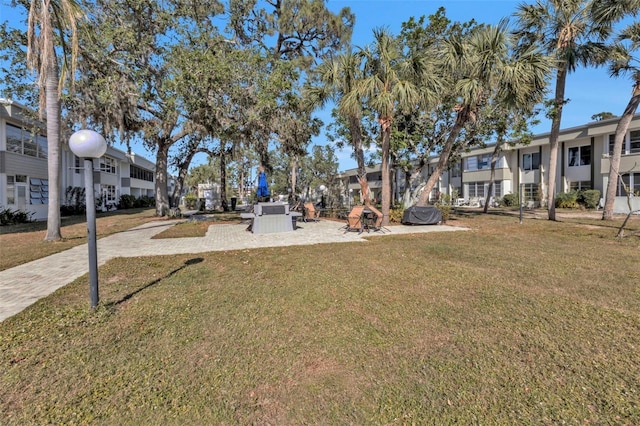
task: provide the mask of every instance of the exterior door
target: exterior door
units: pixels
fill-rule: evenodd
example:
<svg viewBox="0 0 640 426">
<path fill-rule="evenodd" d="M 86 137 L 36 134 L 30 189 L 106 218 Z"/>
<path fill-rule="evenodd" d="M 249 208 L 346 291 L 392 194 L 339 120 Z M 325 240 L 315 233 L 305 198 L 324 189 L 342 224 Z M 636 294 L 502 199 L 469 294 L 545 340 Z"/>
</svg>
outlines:
<svg viewBox="0 0 640 426">
<path fill-rule="evenodd" d="M 26 198 L 27 190 L 27 185 L 25 184 L 20 183 L 16 183 L 16 203 L 17 209 L 22 211 L 26 211 L 27 201 L 27 196 Z"/>
</svg>

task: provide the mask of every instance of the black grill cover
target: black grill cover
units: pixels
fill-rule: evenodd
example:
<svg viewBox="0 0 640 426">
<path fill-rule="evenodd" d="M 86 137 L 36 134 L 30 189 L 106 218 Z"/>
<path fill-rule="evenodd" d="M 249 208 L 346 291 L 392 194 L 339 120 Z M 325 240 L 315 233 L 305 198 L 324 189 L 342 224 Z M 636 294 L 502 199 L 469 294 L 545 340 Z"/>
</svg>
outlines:
<svg viewBox="0 0 640 426">
<path fill-rule="evenodd" d="M 429 206 L 423 207 L 415 206 L 411 206 L 404 211 L 402 220 L 402 224 L 409 225 L 422 225 L 437 224 L 442 221 L 442 216 L 440 211 L 438 208 Z"/>
</svg>

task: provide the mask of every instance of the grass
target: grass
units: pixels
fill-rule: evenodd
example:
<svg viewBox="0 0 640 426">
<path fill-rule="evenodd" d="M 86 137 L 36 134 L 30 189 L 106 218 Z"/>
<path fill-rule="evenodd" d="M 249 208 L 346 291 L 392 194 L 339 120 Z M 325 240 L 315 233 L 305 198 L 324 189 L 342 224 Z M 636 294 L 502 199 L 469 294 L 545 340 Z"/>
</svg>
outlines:
<svg viewBox="0 0 640 426">
<path fill-rule="evenodd" d="M 522 226 L 510 215 L 456 214 L 450 224 L 465 224 L 472 231 L 375 237 L 365 244 L 351 243 L 222 252 L 204 254 L 114 259 L 100 268 L 102 304 L 94 313 L 87 309 L 86 278 L 79 279 L 0 324 L 0 423 L 5 424 L 343 424 L 640 424 L 640 278 L 638 238 L 615 239 L 616 225 L 578 218 L 556 222 L 528 219 Z M 640 223 L 635 218 L 631 226 L 638 230 Z"/>
<path fill-rule="evenodd" d="M 206 215 L 204 219 L 200 220 L 191 220 L 182 222 L 172 227 L 153 237 L 154 239 L 173 238 L 196 237 L 200 237 L 205 235 L 210 225 L 217 224 L 233 223 L 235 224 L 240 223 L 241 218 L 238 212 L 218 212 Z"/>
<path fill-rule="evenodd" d="M 43 221 L 7 226 L 0 226 L 0 245 L 2 249 L 0 259 L 0 271 L 63 251 L 86 242 L 87 228 L 85 216 L 65 217 L 62 221 L 61 232 L 63 239 L 59 241 L 45 241 L 47 223 Z M 152 220 L 163 220 L 155 216 L 155 209 L 131 209 L 130 210 L 98 213 L 96 219 L 96 233 L 99 238 L 131 228 Z"/>
</svg>

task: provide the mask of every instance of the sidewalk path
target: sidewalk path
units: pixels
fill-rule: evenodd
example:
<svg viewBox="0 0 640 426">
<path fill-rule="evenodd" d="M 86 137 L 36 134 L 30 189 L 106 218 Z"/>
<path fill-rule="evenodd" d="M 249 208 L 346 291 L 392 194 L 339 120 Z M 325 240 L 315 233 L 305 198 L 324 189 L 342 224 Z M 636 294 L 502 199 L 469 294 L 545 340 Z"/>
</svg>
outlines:
<svg viewBox="0 0 640 426">
<path fill-rule="evenodd" d="M 345 242 L 364 242 L 369 237 L 391 235 L 464 230 L 465 228 L 439 225 L 417 226 L 396 225 L 385 228 L 384 232 L 359 233 L 353 232 L 345 233 L 340 222 L 322 220 L 316 223 L 299 223 L 298 229 L 294 232 L 265 234 L 256 234 L 246 231 L 247 225 L 239 224 L 227 224 L 211 225 L 205 237 L 166 239 L 150 239 L 155 235 L 174 225 L 180 221 L 157 221 L 148 223 L 132 229 L 102 238 L 97 241 L 98 264 L 101 265 L 116 257 L 132 257 L 158 255 L 181 254 L 243 249 Z M 0 272 L 0 321 L 18 313 L 41 298 L 45 297 L 61 287 L 88 273 L 88 262 L 87 245 L 83 244 L 74 248 Z"/>
</svg>

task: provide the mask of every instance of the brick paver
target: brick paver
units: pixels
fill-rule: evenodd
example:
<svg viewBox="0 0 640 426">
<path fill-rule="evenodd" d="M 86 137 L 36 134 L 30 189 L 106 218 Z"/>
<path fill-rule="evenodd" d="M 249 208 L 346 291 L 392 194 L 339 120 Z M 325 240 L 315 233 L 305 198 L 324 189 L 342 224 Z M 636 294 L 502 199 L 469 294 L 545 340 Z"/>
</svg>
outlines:
<svg viewBox="0 0 640 426">
<path fill-rule="evenodd" d="M 134 257 L 152 255 L 184 254 L 217 251 L 313 244 L 349 242 L 365 242 L 367 237 L 413 233 L 453 231 L 465 229 L 458 227 L 438 225 L 420 226 L 389 226 L 385 231 L 359 234 L 355 232 L 345 233 L 340 222 L 323 220 L 313 223 L 300 223 L 297 230 L 293 232 L 266 234 L 254 234 L 246 230 L 247 225 L 239 224 L 228 224 L 212 225 L 204 237 L 197 238 L 151 239 L 151 237 L 174 225 L 177 221 L 165 221 L 151 222 L 132 229 L 102 238 L 97 241 L 98 264 L 102 265 L 109 260 L 118 257 Z M 61 287 L 88 273 L 88 245 L 84 244 L 62 252 L 12 268 L 0 272 L 0 321 L 18 313 L 41 298 L 45 297 Z"/>
</svg>

